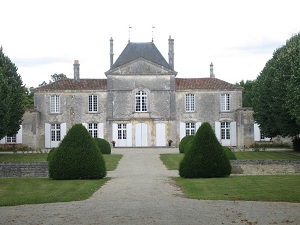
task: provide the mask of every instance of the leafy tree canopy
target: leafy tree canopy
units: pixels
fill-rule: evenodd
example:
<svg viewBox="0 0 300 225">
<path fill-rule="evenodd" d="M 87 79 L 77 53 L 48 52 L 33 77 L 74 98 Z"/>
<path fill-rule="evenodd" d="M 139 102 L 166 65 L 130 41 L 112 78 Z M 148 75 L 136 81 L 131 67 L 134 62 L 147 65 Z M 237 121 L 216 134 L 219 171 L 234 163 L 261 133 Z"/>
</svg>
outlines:
<svg viewBox="0 0 300 225">
<path fill-rule="evenodd" d="M 253 107 L 253 95 L 254 95 L 253 91 L 253 87 L 255 83 L 255 80 L 247 80 L 245 81 L 243 80 L 238 83 L 235 84 L 244 87 L 244 89 L 242 95 L 242 106 L 245 107 Z"/>
<path fill-rule="evenodd" d="M 9 58 L 5 55 L 1 46 L 0 51 L 0 139 L 8 135 L 10 136 L 16 134 L 19 130 L 22 119 L 23 113 L 24 115 L 23 97 L 22 97 L 24 89 L 22 82 L 21 76 L 17 72 L 17 68 L 14 63 L 13 64 Z"/>
<path fill-rule="evenodd" d="M 23 95 L 24 109 L 30 109 L 34 108 L 34 94 L 30 89 L 32 88 L 28 88 L 24 86 L 23 89 Z"/>
<path fill-rule="evenodd" d="M 261 129 L 267 136 L 272 137 L 279 135 L 287 136 L 289 135 L 293 136 L 300 133 L 300 32 L 287 41 L 285 45 L 279 48 L 273 53 L 273 57 L 268 61 L 255 82 L 253 89 L 254 96 L 253 101 L 254 112 L 254 117 Z"/>
<path fill-rule="evenodd" d="M 55 73 L 51 75 L 51 80 L 49 80 L 49 83 L 48 83 L 44 81 L 40 84 L 39 85 L 39 86 L 43 86 L 59 80 L 64 79 L 68 79 L 66 75 L 62 73 L 58 74 Z"/>
</svg>

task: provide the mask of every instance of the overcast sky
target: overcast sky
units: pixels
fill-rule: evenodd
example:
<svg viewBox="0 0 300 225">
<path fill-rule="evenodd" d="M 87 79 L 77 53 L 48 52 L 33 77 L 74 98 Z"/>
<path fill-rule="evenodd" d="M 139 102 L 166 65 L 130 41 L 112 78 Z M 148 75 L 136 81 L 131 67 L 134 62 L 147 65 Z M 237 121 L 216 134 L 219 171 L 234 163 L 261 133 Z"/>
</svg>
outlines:
<svg viewBox="0 0 300 225">
<path fill-rule="evenodd" d="M 0 0 L 0 43 L 4 52 L 16 65 L 25 85 L 29 87 L 35 87 L 44 81 L 48 81 L 53 73 L 65 73 L 69 78 L 73 78 L 73 63 L 75 59 L 80 61 L 80 78 L 105 78 L 105 72 L 109 70 L 109 38 L 114 38 L 114 62 L 128 43 L 130 29 L 130 41 L 135 42 L 151 42 L 152 34 L 156 46 L 168 62 L 168 39 L 170 34 L 174 40 L 174 63 L 178 78 L 209 77 L 209 65 L 213 61 L 215 77 L 231 83 L 255 79 L 272 55 L 275 49 L 285 44 L 287 40 L 300 31 L 300 0 L 188 0 L 184 1 L 166 0 L 154 0 L 150 1 L 136 0 L 109 0 L 105 1 L 89 0 L 25 0 Z"/>
</svg>

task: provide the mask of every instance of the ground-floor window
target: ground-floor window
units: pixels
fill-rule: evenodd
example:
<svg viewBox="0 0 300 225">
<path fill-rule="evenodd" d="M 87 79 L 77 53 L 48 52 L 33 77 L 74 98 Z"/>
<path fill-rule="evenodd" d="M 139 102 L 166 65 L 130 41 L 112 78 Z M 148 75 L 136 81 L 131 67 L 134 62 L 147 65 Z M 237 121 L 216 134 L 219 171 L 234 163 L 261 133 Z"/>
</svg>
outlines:
<svg viewBox="0 0 300 225">
<path fill-rule="evenodd" d="M 119 140 L 123 139 L 127 139 L 127 131 L 126 133 L 127 128 L 126 124 L 118 124 L 118 138 Z"/>
<path fill-rule="evenodd" d="M 230 123 L 228 122 L 221 122 L 221 139 L 230 139 Z"/>
<path fill-rule="evenodd" d="M 61 139 L 61 129 L 60 124 L 51 124 L 51 141 L 60 141 Z"/>
<path fill-rule="evenodd" d="M 91 135 L 93 138 L 97 138 L 98 136 L 98 124 L 96 123 L 89 123 L 88 126 L 88 130 Z"/>
<path fill-rule="evenodd" d="M 16 143 L 16 135 L 11 135 L 13 136 L 7 136 L 6 138 L 6 142 L 9 143 Z"/>
<path fill-rule="evenodd" d="M 186 123 L 186 130 L 185 128 L 186 132 L 186 136 L 189 135 L 195 135 L 195 123 Z"/>
</svg>

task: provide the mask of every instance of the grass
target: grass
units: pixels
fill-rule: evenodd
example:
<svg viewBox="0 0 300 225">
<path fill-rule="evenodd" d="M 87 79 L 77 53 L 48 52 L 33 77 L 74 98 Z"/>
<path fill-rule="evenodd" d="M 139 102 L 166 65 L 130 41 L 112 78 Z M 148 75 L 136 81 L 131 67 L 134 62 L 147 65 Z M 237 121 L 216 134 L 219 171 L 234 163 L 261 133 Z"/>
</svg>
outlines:
<svg viewBox="0 0 300 225">
<path fill-rule="evenodd" d="M 225 200 L 260 201 L 283 202 L 293 202 L 300 203 L 300 175 L 265 175 L 263 176 L 232 176 L 225 178 L 194 179 L 173 178 L 184 191 L 185 195 L 190 198 L 206 200 Z"/>
<path fill-rule="evenodd" d="M 294 155 L 289 153 L 281 152 L 236 152 L 233 154 L 235 154 L 238 160 L 289 160 L 300 160 L 300 155 Z M 169 170 L 178 170 L 180 162 L 185 154 L 161 154 L 160 157 L 163 162 Z"/>
<path fill-rule="evenodd" d="M 49 154 L 40 153 L 42 154 L 34 154 L 28 153 L 30 154 L 0 154 L 0 162 L 30 162 L 43 161 L 47 161 L 47 155 Z M 122 155 L 118 154 L 103 154 L 104 159 L 106 163 L 106 166 L 108 171 L 112 171 L 116 169 L 117 166 L 119 161 L 122 157 Z"/>
<path fill-rule="evenodd" d="M 77 201 L 87 199 L 105 183 L 110 179 L 108 178 L 97 180 L 54 180 L 47 178 L 0 178 L 0 206 L 10 206 L 26 204 L 38 204 L 43 203 L 64 202 Z"/>
</svg>

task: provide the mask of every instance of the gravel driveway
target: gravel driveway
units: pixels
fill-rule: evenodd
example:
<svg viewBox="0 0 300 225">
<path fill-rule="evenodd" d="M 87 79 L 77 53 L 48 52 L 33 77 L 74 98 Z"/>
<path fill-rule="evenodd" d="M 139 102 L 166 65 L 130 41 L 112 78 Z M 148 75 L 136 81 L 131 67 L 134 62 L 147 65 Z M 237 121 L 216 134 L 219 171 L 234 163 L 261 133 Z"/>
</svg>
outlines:
<svg viewBox="0 0 300 225">
<path fill-rule="evenodd" d="M 141 224 L 158 224 L 165 225 L 170 224 L 175 225 L 206 224 L 206 225 L 215 224 L 300 224 L 300 204 L 290 203 L 254 202 L 232 201 L 218 201 L 196 200 L 184 198 L 181 191 L 169 177 L 178 175 L 177 171 L 168 171 L 159 159 L 159 153 L 178 153 L 178 149 L 160 148 L 147 149 L 145 148 L 128 149 L 114 148 L 112 153 L 118 153 L 124 155 L 118 167 L 115 171 L 108 173 L 108 176 L 114 178 L 108 182 L 90 198 L 84 201 L 64 203 L 56 203 L 7 207 L 0 207 L 0 224 L 56 224 L 107 224 L 111 225 L 118 224 L 126 224 L 130 225 Z"/>
</svg>

